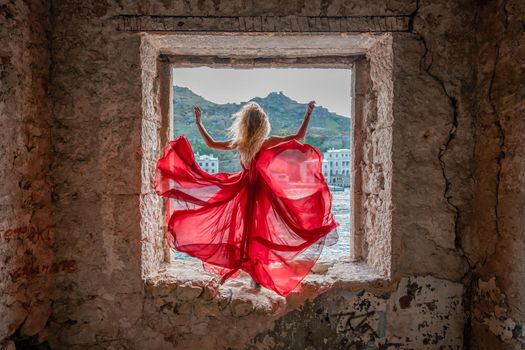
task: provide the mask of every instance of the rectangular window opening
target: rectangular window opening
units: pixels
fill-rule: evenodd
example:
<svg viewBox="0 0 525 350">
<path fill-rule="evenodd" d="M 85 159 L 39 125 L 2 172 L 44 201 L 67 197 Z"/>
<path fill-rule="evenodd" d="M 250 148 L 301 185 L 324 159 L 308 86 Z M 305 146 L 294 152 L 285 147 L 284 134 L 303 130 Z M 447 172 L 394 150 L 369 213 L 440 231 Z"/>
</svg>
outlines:
<svg viewBox="0 0 525 350">
<path fill-rule="evenodd" d="M 288 135 L 296 132 L 301 124 L 309 101 L 316 100 L 316 106 L 312 114 L 306 136 L 302 142 L 310 144 L 320 150 L 323 155 L 322 171 L 332 196 L 332 211 L 340 225 L 338 229 L 339 239 L 337 243 L 331 246 L 325 246 L 318 262 L 323 263 L 349 259 L 351 252 L 351 239 L 352 163 L 351 154 L 353 138 L 351 128 L 354 108 L 353 89 L 353 73 L 350 65 L 346 68 L 291 67 L 253 68 L 212 68 L 207 66 L 185 67 L 172 67 L 172 112 L 169 134 L 171 140 L 184 134 L 188 139 L 193 149 L 196 162 L 204 171 L 213 174 L 221 172 L 236 172 L 242 170 L 237 152 L 211 149 L 207 147 L 195 124 L 194 105 L 198 105 L 202 110 L 202 122 L 207 130 L 215 140 L 226 140 L 228 136 L 226 132 L 232 121 L 231 115 L 236 112 L 248 101 L 255 101 L 265 110 L 271 122 L 271 135 Z M 171 250 L 172 260 L 198 260 L 178 251 Z"/>
</svg>

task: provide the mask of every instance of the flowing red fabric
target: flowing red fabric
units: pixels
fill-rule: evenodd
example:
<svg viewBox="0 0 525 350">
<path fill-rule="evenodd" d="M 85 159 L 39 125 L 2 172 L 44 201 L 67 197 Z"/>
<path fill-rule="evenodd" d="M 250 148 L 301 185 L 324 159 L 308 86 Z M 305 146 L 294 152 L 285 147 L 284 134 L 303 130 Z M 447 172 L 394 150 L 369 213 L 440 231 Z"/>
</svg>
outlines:
<svg viewBox="0 0 525 350">
<path fill-rule="evenodd" d="M 331 211 L 332 197 L 322 173 L 322 153 L 312 146 L 293 140 L 260 150 L 248 168 L 242 165 L 242 171 L 230 173 L 223 172 L 212 174 L 203 171 L 195 161 L 193 151 L 187 138 L 183 134 L 170 142 L 157 164 L 154 185 L 157 194 L 169 198 L 167 216 L 168 227 L 166 235 L 169 246 L 203 261 L 205 269 L 221 275 L 221 284 L 227 279 L 237 276 L 241 269 L 245 271 L 257 282 L 263 286 L 285 296 L 295 289 L 315 264 L 325 244 L 335 244 L 338 239 L 337 229 L 338 225 Z"/>
</svg>

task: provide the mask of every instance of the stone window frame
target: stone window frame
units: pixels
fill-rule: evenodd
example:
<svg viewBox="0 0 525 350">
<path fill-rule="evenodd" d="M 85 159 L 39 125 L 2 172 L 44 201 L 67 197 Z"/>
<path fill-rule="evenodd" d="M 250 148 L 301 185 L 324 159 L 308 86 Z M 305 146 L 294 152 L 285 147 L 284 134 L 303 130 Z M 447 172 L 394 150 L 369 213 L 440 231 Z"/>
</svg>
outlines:
<svg viewBox="0 0 525 350">
<path fill-rule="evenodd" d="M 268 35 L 257 35 L 242 33 L 208 33 L 204 34 L 141 34 L 141 54 L 143 93 L 143 131 L 142 135 L 143 151 L 149 154 L 149 159 L 143 161 L 143 186 L 147 188 L 144 192 L 151 194 L 155 164 L 171 136 L 168 131 L 172 129 L 172 68 L 193 67 L 199 66 L 244 68 L 259 67 L 352 68 L 352 114 L 351 131 L 352 173 L 350 197 L 351 213 L 351 249 L 348 261 L 333 262 L 319 270 L 325 273 L 332 268 L 335 272 L 335 281 L 390 280 L 392 275 L 392 197 L 391 193 L 392 171 L 392 104 L 393 98 L 392 69 L 392 35 L 388 33 L 371 33 L 349 34 L 345 33 L 307 34 L 284 33 Z M 170 265 L 189 264 L 185 261 L 171 262 L 171 252 L 163 236 L 166 231 L 164 199 L 157 196 L 147 201 L 141 199 L 141 208 L 148 206 L 148 210 L 141 210 L 143 223 L 142 272 L 145 280 L 169 269 Z M 154 150 L 145 148 L 153 143 L 157 145 Z M 164 234 L 154 237 L 155 230 Z M 195 276 L 196 280 L 205 277 Z M 344 270 L 355 272 L 348 274 Z"/>
</svg>

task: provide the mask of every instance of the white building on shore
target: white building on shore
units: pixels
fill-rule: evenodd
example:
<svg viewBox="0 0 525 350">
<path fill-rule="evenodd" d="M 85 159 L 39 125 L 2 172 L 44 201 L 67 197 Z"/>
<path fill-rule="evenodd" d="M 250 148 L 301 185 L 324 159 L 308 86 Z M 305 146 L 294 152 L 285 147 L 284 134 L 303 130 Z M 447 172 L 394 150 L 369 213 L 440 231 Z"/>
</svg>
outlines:
<svg viewBox="0 0 525 350">
<path fill-rule="evenodd" d="M 323 156 L 322 165 L 322 172 L 326 182 L 329 183 L 331 182 L 330 171 L 330 161 L 326 159 Z"/>
<path fill-rule="evenodd" d="M 350 186 L 351 158 L 351 154 L 349 149 L 331 149 L 325 152 L 324 151 L 323 162 L 323 174 L 326 180 L 329 184 L 343 186 L 347 187 Z"/>
<path fill-rule="evenodd" d="M 196 161 L 201 168 L 203 170 L 208 173 L 213 174 L 218 173 L 219 171 L 219 162 L 218 158 L 213 156 L 214 155 L 206 155 L 208 154 L 200 155 L 199 153 L 195 153 L 194 155 Z"/>
</svg>

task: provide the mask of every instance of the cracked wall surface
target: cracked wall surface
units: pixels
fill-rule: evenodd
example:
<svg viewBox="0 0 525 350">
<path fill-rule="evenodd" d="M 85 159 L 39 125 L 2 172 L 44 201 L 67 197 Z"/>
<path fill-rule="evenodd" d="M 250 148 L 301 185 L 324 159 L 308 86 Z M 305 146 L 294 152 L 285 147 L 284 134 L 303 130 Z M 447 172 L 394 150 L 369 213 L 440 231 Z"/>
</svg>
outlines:
<svg viewBox="0 0 525 350">
<path fill-rule="evenodd" d="M 394 216 L 394 234 L 401 231 L 404 235 L 392 241 L 399 246 L 393 249 L 396 259 L 396 251 L 410 256 L 401 260 L 401 271 L 413 270 L 415 274 L 430 271 L 435 275 L 460 280 L 468 270 L 468 263 L 462 253 L 461 244 L 462 227 L 467 224 L 471 180 L 469 176 L 471 164 L 470 157 L 473 137 L 472 128 L 472 97 L 470 93 L 473 86 L 475 69 L 470 63 L 474 30 L 468 31 L 463 30 L 474 25 L 474 18 L 463 14 L 474 11 L 468 2 L 418 2 L 413 14 L 411 34 L 396 34 L 400 39 L 396 42 L 398 73 L 395 77 L 396 89 L 394 93 L 402 102 L 394 105 L 395 123 L 403 123 L 397 129 L 401 135 L 394 141 L 394 150 L 400 150 L 394 159 L 395 169 L 402 174 L 393 178 L 399 182 L 392 185 L 399 188 L 393 194 L 399 196 L 393 201 L 404 214 Z"/>
<path fill-rule="evenodd" d="M 0 340 L 10 347 L 45 342 L 53 349 L 161 349 L 184 348 L 219 349 L 344 349 L 523 348 L 523 289 L 524 162 L 524 6 L 521 1 L 340 0 L 269 2 L 225 1 L 110 1 L 10 2 L 0 5 L 0 97 L 2 161 L 1 263 Z M 390 262 L 380 258 L 381 235 L 367 237 L 368 253 L 379 257 L 375 273 L 355 265 L 351 284 L 337 279 L 342 274 L 313 276 L 303 292 L 284 299 L 268 292 L 252 293 L 241 278 L 220 288 L 192 279 L 200 269 L 176 270 L 174 279 L 157 272 L 162 256 L 162 227 L 140 218 L 161 216 L 150 211 L 160 203 L 145 179 L 159 153 L 159 86 L 155 84 L 156 62 L 143 60 L 153 49 L 141 37 L 141 31 L 177 31 L 249 31 L 259 36 L 266 29 L 273 31 L 370 32 L 390 32 L 391 57 L 371 69 L 376 86 L 381 85 L 381 71 L 392 71 L 391 96 L 381 96 L 369 110 L 377 110 L 378 119 L 367 122 L 370 144 L 364 157 L 373 179 L 367 183 L 367 221 L 370 228 L 381 220 L 381 231 L 392 231 Z M 384 156 L 392 157 L 387 169 L 373 161 Z M 392 279 L 386 282 L 374 274 L 391 269 Z M 381 219 L 374 208 L 392 212 L 391 219 Z M 392 154 L 384 153 L 386 141 Z"/>
<path fill-rule="evenodd" d="M 525 349 L 525 276 L 524 264 L 525 196 L 525 165 L 523 136 L 525 132 L 525 67 L 523 63 L 525 52 L 525 4 L 521 1 L 509 1 L 484 2 L 479 11 L 481 23 L 477 39 L 479 43 L 478 54 L 478 91 L 475 121 L 477 141 L 474 156 L 476 165 L 474 174 L 476 181 L 473 206 L 476 216 L 468 240 L 468 253 L 475 265 L 475 277 L 472 284 L 472 347 L 482 349 Z"/>
</svg>

